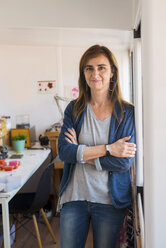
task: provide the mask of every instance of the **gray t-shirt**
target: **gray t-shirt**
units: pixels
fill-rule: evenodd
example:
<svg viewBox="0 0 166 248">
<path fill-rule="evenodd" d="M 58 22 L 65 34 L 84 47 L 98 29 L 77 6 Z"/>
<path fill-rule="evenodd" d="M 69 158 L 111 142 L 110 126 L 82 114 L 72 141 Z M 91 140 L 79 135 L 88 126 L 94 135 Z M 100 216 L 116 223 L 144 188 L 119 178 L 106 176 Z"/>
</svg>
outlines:
<svg viewBox="0 0 166 248">
<path fill-rule="evenodd" d="M 78 141 L 80 145 L 79 145 L 77 153 L 77 158 L 78 160 L 75 166 L 69 183 L 66 189 L 62 195 L 60 199 L 60 207 L 65 202 L 81 200 L 86 200 L 92 202 L 107 204 L 111 204 L 108 182 L 108 171 L 102 170 L 99 159 L 95 159 L 95 165 L 91 165 L 87 163 L 80 162 L 85 146 L 91 146 L 104 144 L 108 144 L 108 139 L 110 124 L 111 116 L 103 120 L 99 120 L 94 113 L 89 102 L 87 108 L 84 119 L 79 136 Z"/>
</svg>

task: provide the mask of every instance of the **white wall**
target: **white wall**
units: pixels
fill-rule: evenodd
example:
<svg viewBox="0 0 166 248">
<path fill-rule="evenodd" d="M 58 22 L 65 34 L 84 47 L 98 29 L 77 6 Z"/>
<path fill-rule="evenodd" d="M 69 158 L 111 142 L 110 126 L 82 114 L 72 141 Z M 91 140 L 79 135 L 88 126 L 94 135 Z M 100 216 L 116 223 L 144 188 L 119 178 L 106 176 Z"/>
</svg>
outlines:
<svg viewBox="0 0 166 248">
<path fill-rule="evenodd" d="M 1 87 L 0 92 L 0 115 L 10 115 L 12 119 L 12 127 L 15 128 L 16 115 L 26 114 L 30 115 L 30 122 L 31 126 L 36 125 L 37 135 L 44 132 L 46 128 L 48 128 L 54 123 L 59 121 L 61 117 L 57 108 L 54 98 L 53 99 L 54 94 L 38 94 L 37 81 L 40 80 L 56 80 L 56 93 L 62 96 L 70 97 L 71 87 L 77 86 L 79 61 L 82 54 L 89 46 L 81 47 L 68 47 L 46 46 L 24 46 L 0 45 L 0 83 Z M 119 50 L 114 49 L 113 51 L 120 65 L 120 77 L 123 88 L 125 89 L 124 94 L 125 98 L 128 99 L 129 94 L 126 89 L 130 82 L 129 75 L 128 50 L 118 49 Z M 62 102 L 61 106 L 65 106 Z"/>
<path fill-rule="evenodd" d="M 124 0 L 126 1 L 118 0 L 94 0 L 51 0 L 27 0 L 17 0 L 13 1 L 7 0 L 0 0 L 0 26 L 3 27 L 59 27 L 98 28 L 106 28 L 121 29 L 130 30 L 132 22 L 132 0 Z"/>
<path fill-rule="evenodd" d="M 142 2 L 142 44 L 143 52 L 142 50 L 143 66 L 143 98 L 144 120 L 144 161 L 145 169 L 144 167 L 145 177 L 145 234 L 146 248 L 162 248 L 166 247 L 165 227 L 166 221 L 166 213 L 165 209 L 166 205 L 166 161 L 165 157 L 166 151 L 166 116 L 165 112 L 166 104 L 166 69 L 165 65 L 166 59 L 166 34 L 165 29 L 166 17 L 165 12 L 166 8 L 166 4 L 165 0 L 147 0 Z"/>
<path fill-rule="evenodd" d="M 132 27 L 133 29 L 137 29 L 141 19 L 141 12 L 142 14 L 141 9 L 141 2 L 143 1 L 139 0 L 133 0 L 132 3 Z"/>
<path fill-rule="evenodd" d="M 56 49 L 48 47 L 40 47 L 8 46 L 0 46 L 0 69 L 1 67 L 0 80 L 1 87 L 0 94 L 0 113 L 3 115 L 10 115 L 12 118 L 12 127 L 15 127 L 15 119 L 16 115 L 23 114 L 30 114 L 30 119 L 31 125 L 36 124 L 39 129 L 43 130 L 43 128 L 49 125 L 54 122 L 57 118 L 57 113 L 56 105 L 54 101 L 52 96 L 46 95 L 38 94 L 37 87 L 37 81 L 40 80 L 53 79 L 57 79 L 57 66 Z"/>
</svg>

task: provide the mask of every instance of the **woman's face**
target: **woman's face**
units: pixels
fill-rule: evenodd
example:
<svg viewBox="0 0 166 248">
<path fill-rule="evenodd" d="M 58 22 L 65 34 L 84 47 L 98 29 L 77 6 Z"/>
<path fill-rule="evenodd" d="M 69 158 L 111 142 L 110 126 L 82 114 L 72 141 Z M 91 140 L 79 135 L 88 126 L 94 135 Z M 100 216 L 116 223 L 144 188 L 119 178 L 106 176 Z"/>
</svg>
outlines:
<svg viewBox="0 0 166 248">
<path fill-rule="evenodd" d="M 92 91 L 96 92 L 99 91 L 103 92 L 108 91 L 110 83 L 110 78 L 112 78 L 113 74 L 111 70 L 111 67 L 109 61 L 106 56 L 105 56 L 102 54 L 98 56 L 89 60 L 86 65 L 84 71 L 84 75 L 87 83 L 91 90 L 92 93 Z"/>
</svg>

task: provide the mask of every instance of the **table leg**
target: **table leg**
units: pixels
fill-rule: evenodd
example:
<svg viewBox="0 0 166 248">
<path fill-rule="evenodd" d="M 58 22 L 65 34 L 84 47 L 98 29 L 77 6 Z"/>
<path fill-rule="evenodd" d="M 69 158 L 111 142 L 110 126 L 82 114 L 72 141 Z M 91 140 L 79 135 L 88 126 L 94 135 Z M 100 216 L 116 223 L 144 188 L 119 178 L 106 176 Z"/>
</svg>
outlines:
<svg viewBox="0 0 166 248">
<path fill-rule="evenodd" d="M 5 248 L 9 248 L 11 247 L 10 244 L 10 232 L 9 217 L 9 211 L 8 202 L 5 198 L 1 200 L 2 204 L 1 202 L 2 206 L 2 210 L 3 226 L 3 232 L 4 242 L 4 246 Z"/>
</svg>

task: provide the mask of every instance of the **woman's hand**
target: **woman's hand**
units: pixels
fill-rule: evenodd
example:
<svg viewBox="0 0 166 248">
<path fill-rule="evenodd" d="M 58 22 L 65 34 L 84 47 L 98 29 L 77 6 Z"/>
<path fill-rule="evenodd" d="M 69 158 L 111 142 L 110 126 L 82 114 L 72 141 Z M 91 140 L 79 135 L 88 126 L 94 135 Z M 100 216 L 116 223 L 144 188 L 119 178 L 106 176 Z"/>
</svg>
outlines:
<svg viewBox="0 0 166 248">
<path fill-rule="evenodd" d="M 72 144 L 74 144 L 78 145 L 76 133 L 74 129 L 72 127 L 71 129 L 67 129 L 68 132 L 63 133 L 68 137 L 64 138 L 67 139 L 65 140 Z"/>
<path fill-rule="evenodd" d="M 130 141 L 131 136 L 127 137 L 125 137 L 121 139 L 120 139 L 113 143 L 108 145 L 109 149 L 110 149 L 110 153 L 112 156 L 119 157 L 124 157 L 131 158 L 135 156 L 136 148 L 136 144 L 127 142 L 129 139 Z"/>
</svg>

